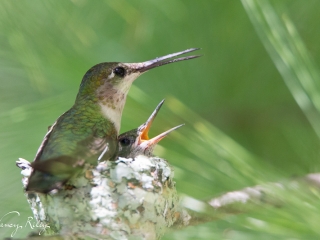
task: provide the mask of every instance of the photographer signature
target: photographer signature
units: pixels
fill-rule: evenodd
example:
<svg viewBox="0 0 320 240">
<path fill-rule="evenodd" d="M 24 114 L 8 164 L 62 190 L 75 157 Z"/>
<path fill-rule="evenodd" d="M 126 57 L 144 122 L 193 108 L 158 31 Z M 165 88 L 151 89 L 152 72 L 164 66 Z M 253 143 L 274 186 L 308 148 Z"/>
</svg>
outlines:
<svg viewBox="0 0 320 240">
<path fill-rule="evenodd" d="M 29 216 L 25 222 L 25 224 L 13 223 L 12 220 L 13 217 L 20 217 L 21 214 L 17 211 L 10 211 L 2 216 L 0 219 L 0 232 L 2 228 L 12 228 L 13 230 L 11 233 L 11 237 L 13 237 L 18 231 L 19 230 L 23 228 L 29 228 L 33 230 L 38 229 L 39 231 L 39 235 L 40 235 L 45 232 L 47 228 L 50 228 L 50 226 L 45 223 L 38 221 L 34 220 L 34 218 L 30 216 Z"/>
</svg>

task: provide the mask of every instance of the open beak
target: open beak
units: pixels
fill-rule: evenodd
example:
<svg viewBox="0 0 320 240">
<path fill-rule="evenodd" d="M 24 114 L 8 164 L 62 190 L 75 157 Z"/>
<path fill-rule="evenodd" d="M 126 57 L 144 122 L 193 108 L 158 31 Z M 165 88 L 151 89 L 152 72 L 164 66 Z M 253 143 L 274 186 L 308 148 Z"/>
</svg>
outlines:
<svg viewBox="0 0 320 240">
<path fill-rule="evenodd" d="M 183 126 L 185 124 L 180 124 L 182 125 L 179 125 L 168 130 L 158 135 L 157 136 L 150 139 L 144 139 L 142 136 L 138 139 L 140 140 L 139 145 L 142 144 L 142 145 L 146 145 L 148 146 L 144 146 L 150 148 L 148 147 L 154 146 L 161 140 L 165 137 L 170 133 L 175 130 Z"/>
<path fill-rule="evenodd" d="M 148 134 L 154 119 L 159 111 L 165 100 L 162 100 L 158 105 L 146 122 L 139 127 L 138 130 L 138 140 L 137 144 L 139 145 L 143 145 L 142 144 L 146 147 L 154 146 L 155 145 L 166 136 L 171 132 L 179 128 L 185 124 L 183 124 L 179 125 L 164 132 L 151 139 L 149 138 Z"/>
<path fill-rule="evenodd" d="M 145 123 L 141 125 L 138 129 L 138 138 L 137 145 L 145 149 L 149 148 L 153 148 L 158 142 L 168 135 L 168 134 L 184 125 L 184 124 L 179 125 L 168 130 L 150 139 L 148 135 L 150 129 L 153 122 L 165 100 L 162 100 L 157 106 L 156 108 Z"/>
<path fill-rule="evenodd" d="M 148 134 L 150 128 L 153 122 L 153 121 L 157 115 L 165 100 L 163 99 L 157 106 L 150 116 L 147 121 L 138 128 L 138 135 L 139 133 L 138 140 L 138 144 L 142 143 L 141 142 L 149 139 Z"/>
<path fill-rule="evenodd" d="M 141 73 L 142 73 L 151 69 L 157 67 L 176 62 L 181 61 L 187 60 L 195 58 L 200 57 L 200 55 L 196 55 L 184 57 L 177 58 L 171 59 L 174 57 L 187 53 L 195 51 L 201 49 L 199 48 L 192 48 L 179 52 L 170 54 L 160 57 L 155 58 L 155 59 L 139 63 L 130 63 L 130 67 Z"/>
</svg>

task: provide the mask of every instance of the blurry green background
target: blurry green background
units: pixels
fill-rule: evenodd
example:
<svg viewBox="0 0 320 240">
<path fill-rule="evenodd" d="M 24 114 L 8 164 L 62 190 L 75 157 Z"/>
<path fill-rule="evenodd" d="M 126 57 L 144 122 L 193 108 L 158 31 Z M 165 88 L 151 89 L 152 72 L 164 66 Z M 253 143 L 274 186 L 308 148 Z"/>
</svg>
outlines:
<svg viewBox="0 0 320 240">
<path fill-rule="evenodd" d="M 150 132 L 151 137 L 183 122 L 187 125 L 164 139 L 157 150 L 157 154 L 165 158 L 174 166 L 178 192 L 200 199 L 207 199 L 225 192 L 265 182 L 278 180 L 319 171 L 319 138 L 276 68 L 277 61 L 271 58 L 258 35 L 248 15 L 240 1 L 228 0 L 193 1 L 189 0 L 151 0 L 147 1 L 127 0 L 88 1 L 84 0 L 16 1 L 5 0 L 0 2 L 0 176 L 0 215 L 12 211 L 19 211 L 22 215 L 9 220 L 23 224 L 31 213 L 22 191 L 20 170 L 14 165 L 19 156 L 32 161 L 49 125 L 73 104 L 82 76 L 91 66 L 104 61 L 137 62 L 194 47 L 201 47 L 201 58 L 157 68 L 141 76 L 134 84 L 129 94 L 123 115 L 121 132 L 134 128 L 144 122 L 161 99 L 167 99 Z M 318 228 L 320 210 L 316 200 L 300 199 L 304 196 L 287 196 L 294 199 L 291 207 L 280 209 L 263 209 L 259 212 L 230 217 L 219 221 L 168 233 L 164 239 L 287 239 L 318 238 Z M 273 8 L 268 10 L 280 16 L 284 14 L 291 20 L 314 64 L 312 70 L 317 71 L 320 61 L 319 1 L 292 0 L 288 1 L 260 1 Z M 15 237 L 23 237 L 31 229 L 26 227 L 18 231 Z M 10 236 L 12 229 L 0 228 L 0 236 Z"/>
</svg>

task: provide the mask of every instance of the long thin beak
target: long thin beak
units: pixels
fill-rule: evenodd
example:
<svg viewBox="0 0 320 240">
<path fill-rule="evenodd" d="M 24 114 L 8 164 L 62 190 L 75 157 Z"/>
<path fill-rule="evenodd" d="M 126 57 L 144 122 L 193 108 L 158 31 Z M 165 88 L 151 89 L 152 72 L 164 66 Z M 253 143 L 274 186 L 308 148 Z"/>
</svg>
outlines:
<svg viewBox="0 0 320 240">
<path fill-rule="evenodd" d="M 139 63 L 132 63 L 130 64 L 132 68 L 136 69 L 138 72 L 142 73 L 153 68 L 157 67 L 176 62 L 181 61 L 187 60 L 200 57 L 202 55 L 195 55 L 191 56 L 183 57 L 172 59 L 174 57 L 185 54 L 186 53 L 192 52 L 201 49 L 199 48 L 192 48 L 179 52 L 170 54 L 160 57 L 155 58 L 155 59 Z"/>
<path fill-rule="evenodd" d="M 145 139 L 144 144 L 147 144 L 150 148 L 150 146 L 154 146 L 155 145 L 170 133 L 175 130 L 183 126 L 185 124 L 180 124 L 182 125 L 179 125 L 168 130 L 160 134 L 155 137 L 154 137 L 151 139 L 146 140 Z"/>
<path fill-rule="evenodd" d="M 139 128 L 140 134 L 139 139 L 149 139 L 148 134 L 150 128 L 153 122 L 153 121 L 157 115 L 165 100 L 163 99 L 157 106 L 146 122 L 142 125 Z"/>
</svg>

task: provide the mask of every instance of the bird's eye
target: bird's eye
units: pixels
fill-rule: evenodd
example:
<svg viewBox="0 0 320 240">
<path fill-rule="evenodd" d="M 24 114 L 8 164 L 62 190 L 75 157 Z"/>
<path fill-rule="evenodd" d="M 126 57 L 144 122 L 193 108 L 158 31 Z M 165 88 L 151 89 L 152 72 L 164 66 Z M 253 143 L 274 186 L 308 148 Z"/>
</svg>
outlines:
<svg viewBox="0 0 320 240">
<path fill-rule="evenodd" d="M 130 139 L 127 138 L 123 138 L 119 140 L 120 144 L 123 146 L 129 146 L 131 142 Z"/>
<path fill-rule="evenodd" d="M 119 76 L 120 77 L 124 77 L 126 73 L 126 72 L 125 68 L 121 67 L 116 67 L 113 71 L 115 75 Z"/>
</svg>

